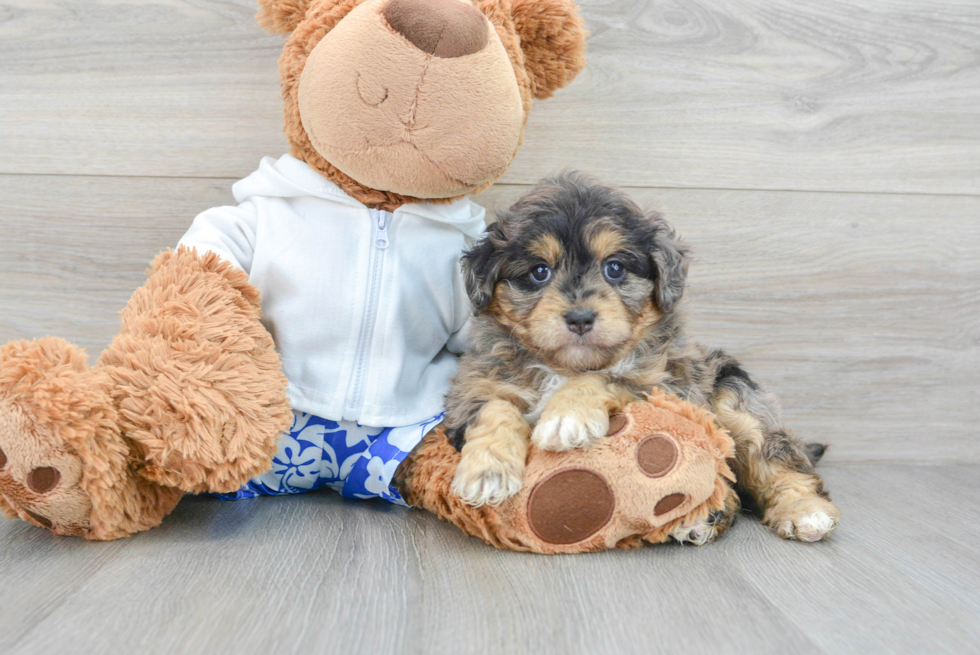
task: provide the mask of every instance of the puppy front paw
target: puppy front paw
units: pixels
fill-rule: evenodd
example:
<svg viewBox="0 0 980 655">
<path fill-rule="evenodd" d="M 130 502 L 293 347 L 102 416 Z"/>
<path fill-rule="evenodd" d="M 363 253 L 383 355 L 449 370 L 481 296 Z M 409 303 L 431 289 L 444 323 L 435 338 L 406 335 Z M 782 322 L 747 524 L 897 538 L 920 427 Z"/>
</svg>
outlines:
<svg viewBox="0 0 980 655">
<path fill-rule="evenodd" d="M 806 498 L 798 501 L 784 508 L 767 512 L 764 521 L 776 531 L 777 535 L 785 539 L 793 539 L 806 542 L 814 542 L 823 540 L 837 528 L 840 518 L 840 513 L 836 506 L 828 500 L 821 498 Z"/>
<path fill-rule="evenodd" d="M 576 408 L 562 412 L 546 410 L 532 433 L 532 441 L 539 449 L 554 451 L 566 451 L 578 448 L 587 448 L 607 434 L 609 430 L 609 416 L 604 408 Z"/>
<path fill-rule="evenodd" d="M 471 448 L 467 445 L 463 450 L 452 484 L 452 489 L 466 504 L 476 507 L 487 505 L 498 505 L 519 492 L 523 484 L 523 461 L 504 461 L 489 451 L 481 448 Z"/>
</svg>

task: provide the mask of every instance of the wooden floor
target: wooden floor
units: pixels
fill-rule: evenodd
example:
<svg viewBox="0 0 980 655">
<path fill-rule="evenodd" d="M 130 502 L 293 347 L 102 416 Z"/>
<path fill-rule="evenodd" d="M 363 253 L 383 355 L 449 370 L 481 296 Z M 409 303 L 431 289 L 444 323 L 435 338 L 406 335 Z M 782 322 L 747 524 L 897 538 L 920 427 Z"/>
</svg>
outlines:
<svg viewBox="0 0 980 655">
<path fill-rule="evenodd" d="M 980 605 L 980 466 L 830 465 L 824 471 L 848 522 L 831 541 L 820 544 L 787 543 L 770 535 L 753 518 L 743 515 L 724 539 L 707 547 L 669 545 L 639 550 L 559 557 L 501 553 L 422 512 L 375 503 L 350 503 L 328 492 L 284 499 L 262 498 L 231 503 L 205 498 L 187 499 L 161 529 L 125 541 L 99 545 L 49 538 L 24 522 L 11 523 L 0 530 L 0 652 L 7 653 L 512 653 L 976 653 Z"/>
<path fill-rule="evenodd" d="M 101 545 L 54 538 L 19 521 L 0 522 L 0 653 L 73 652 L 132 653 L 375 653 L 980 652 L 980 129 L 980 4 L 971 0 L 582 0 L 591 35 L 589 67 L 571 87 L 533 109 L 523 148 L 505 178 L 477 200 L 492 209 L 503 206 L 543 175 L 566 166 L 589 170 L 664 212 L 696 250 L 687 299 L 694 333 L 733 352 L 782 396 L 789 424 L 807 438 L 831 443 L 822 471 L 843 513 L 843 525 L 827 544 L 780 542 L 746 515 L 721 542 L 702 548 L 669 546 L 568 558 L 499 553 L 422 513 L 324 495 L 227 503 L 188 498 L 161 528 L 122 542 Z M 253 24 L 254 0 L 0 0 L 0 341 L 55 333 L 97 352 L 112 338 L 122 308 L 154 254 L 177 241 L 197 212 L 231 200 L 230 184 L 284 149 L 276 64 L 282 39 L 264 34 Z"/>
</svg>

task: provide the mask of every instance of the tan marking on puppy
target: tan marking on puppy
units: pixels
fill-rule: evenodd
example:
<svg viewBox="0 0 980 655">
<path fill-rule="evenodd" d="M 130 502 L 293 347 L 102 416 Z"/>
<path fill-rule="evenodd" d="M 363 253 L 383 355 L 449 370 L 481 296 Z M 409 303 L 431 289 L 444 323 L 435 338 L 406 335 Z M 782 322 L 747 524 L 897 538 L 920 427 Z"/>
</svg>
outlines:
<svg viewBox="0 0 980 655">
<path fill-rule="evenodd" d="M 536 400 L 534 391 L 523 384 L 517 382 L 492 378 L 488 378 L 477 371 L 463 371 L 458 374 L 455 383 L 462 393 L 458 394 L 457 398 L 462 402 L 482 402 L 488 398 L 509 402 L 516 407 L 525 411 Z"/>
<path fill-rule="evenodd" d="M 554 286 L 550 286 L 545 290 L 529 315 L 522 322 L 530 338 L 530 342 L 525 342 L 525 346 L 534 352 L 551 352 L 559 349 L 567 343 L 568 332 L 564 314 L 572 307 L 567 298 Z"/>
<path fill-rule="evenodd" d="M 527 349 L 538 354 L 548 365 L 564 373 L 572 374 L 601 369 L 611 365 L 627 353 L 637 343 L 632 340 L 637 331 L 628 310 L 619 298 L 609 291 L 603 291 L 587 302 L 574 305 L 556 287 L 547 288 L 531 312 L 521 323 L 521 330 L 515 333 Z M 581 337 L 567 329 L 565 313 L 574 306 L 596 310 L 596 319 L 593 329 Z M 643 336 L 641 331 L 638 338 Z"/>
<path fill-rule="evenodd" d="M 508 297 L 503 287 L 508 283 L 501 282 L 496 285 L 491 303 L 488 307 L 488 312 L 492 314 L 501 325 L 509 329 L 519 338 L 526 335 L 526 330 L 522 325 L 522 318 L 518 315 L 516 306 Z"/>
<path fill-rule="evenodd" d="M 491 400 L 484 405 L 475 422 L 466 429 L 466 442 L 461 451 L 461 457 L 451 488 L 463 501 L 472 506 L 497 505 L 521 491 L 530 428 L 518 409 L 511 403 L 504 400 Z"/>
<path fill-rule="evenodd" d="M 544 234 L 532 243 L 527 249 L 528 253 L 537 256 L 553 267 L 559 260 L 563 252 L 562 246 L 557 237 L 551 234 Z"/>
<path fill-rule="evenodd" d="M 588 244 L 597 261 L 601 262 L 607 258 L 623 250 L 629 245 L 622 233 L 613 229 L 605 228 L 597 231 L 588 238 Z"/>
<path fill-rule="evenodd" d="M 577 448 L 587 448 L 607 434 L 609 426 L 609 414 L 620 408 L 618 395 L 612 391 L 602 375 L 581 375 L 569 379 L 549 400 L 532 434 L 532 441 L 542 450 L 565 451 Z"/>
<path fill-rule="evenodd" d="M 635 320 L 632 326 L 632 334 L 630 339 L 629 348 L 631 349 L 637 345 L 660 320 L 663 314 L 651 299 L 644 307 L 642 311 Z"/>
<path fill-rule="evenodd" d="M 611 297 L 608 302 L 604 299 L 600 301 L 600 313 L 604 318 L 601 328 L 606 330 L 606 335 L 613 334 L 617 336 L 623 332 L 628 332 L 629 336 L 615 347 L 608 349 L 605 363 L 595 368 L 610 366 L 626 357 L 649 333 L 663 315 L 653 302 L 649 301 L 639 315 L 632 317 L 615 297 Z M 645 386 L 653 388 L 668 377 L 666 370 L 666 352 L 660 365 L 633 371 L 630 377 L 644 381 Z"/>
<path fill-rule="evenodd" d="M 824 496 L 823 483 L 816 474 L 798 471 L 779 462 L 768 460 L 763 455 L 764 436 L 759 420 L 737 409 L 738 400 L 733 391 L 721 391 L 715 399 L 712 409 L 721 426 L 728 430 L 736 445 L 736 474 L 741 485 L 755 498 L 763 512 L 762 522 L 774 530 L 780 537 L 805 541 L 820 541 L 835 529 L 840 519 L 839 509 Z"/>
</svg>

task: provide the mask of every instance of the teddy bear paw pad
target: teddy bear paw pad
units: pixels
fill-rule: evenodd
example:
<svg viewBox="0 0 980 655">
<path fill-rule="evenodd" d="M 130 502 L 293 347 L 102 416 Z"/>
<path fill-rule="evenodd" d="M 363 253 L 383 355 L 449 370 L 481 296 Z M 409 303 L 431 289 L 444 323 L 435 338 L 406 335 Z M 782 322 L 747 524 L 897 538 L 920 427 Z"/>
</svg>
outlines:
<svg viewBox="0 0 980 655">
<path fill-rule="evenodd" d="M 640 470 L 646 475 L 652 478 L 662 477 L 672 470 L 678 459 L 678 450 L 671 439 L 663 435 L 653 435 L 642 440 L 637 448 L 637 459 Z"/>
<path fill-rule="evenodd" d="M 75 454 L 53 442 L 53 435 L 42 434 L 14 407 L 4 402 L 0 407 L 0 503 L 8 516 L 17 517 L 59 535 L 79 536 L 87 529 L 92 508 L 90 497 L 79 488 L 82 472 L 81 462 Z"/>
<path fill-rule="evenodd" d="M 580 552 L 610 548 L 626 540 L 643 538 L 659 541 L 669 538 L 672 524 L 694 512 L 705 513 L 704 505 L 718 493 L 720 452 L 705 427 L 703 418 L 693 410 L 683 415 L 670 406 L 660 407 L 651 403 L 635 403 L 608 417 L 605 434 L 586 450 L 576 449 L 556 452 L 535 442 L 529 454 L 525 478 L 525 488 L 504 511 L 513 506 L 511 527 L 529 549 L 545 552 Z M 709 523 L 701 529 L 693 518 L 686 527 L 685 540 L 707 543 L 718 530 Z"/>
<path fill-rule="evenodd" d="M 541 540 L 551 544 L 572 544 L 586 539 L 600 530 L 612 519 L 615 502 L 614 494 L 608 483 L 598 474 L 585 469 L 561 470 L 539 482 L 530 493 L 527 510 L 529 527 Z"/>
</svg>

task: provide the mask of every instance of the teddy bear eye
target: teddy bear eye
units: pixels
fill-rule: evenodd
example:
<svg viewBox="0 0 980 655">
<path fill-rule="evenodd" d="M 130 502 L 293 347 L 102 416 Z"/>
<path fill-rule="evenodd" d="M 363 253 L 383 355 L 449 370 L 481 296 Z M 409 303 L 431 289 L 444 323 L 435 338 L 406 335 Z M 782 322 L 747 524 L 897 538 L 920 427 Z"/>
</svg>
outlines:
<svg viewBox="0 0 980 655">
<path fill-rule="evenodd" d="M 530 274 L 533 281 L 538 284 L 545 284 L 551 277 L 551 270 L 547 265 L 539 264 L 531 270 Z"/>
<path fill-rule="evenodd" d="M 625 276 L 626 272 L 626 268 L 624 264 L 617 260 L 608 260 L 604 266 L 604 274 L 607 279 L 611 281 L 621 281 Z"/>
</svg>

